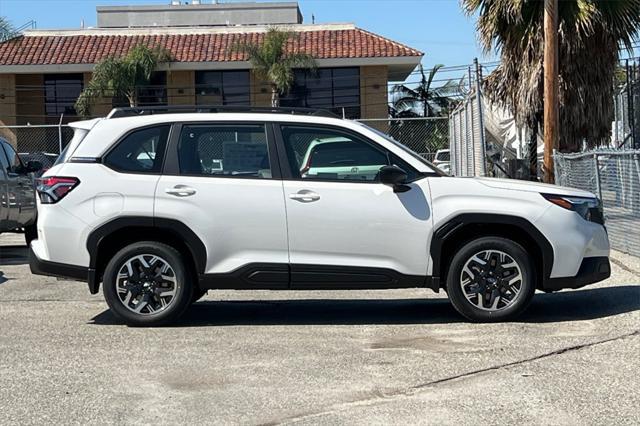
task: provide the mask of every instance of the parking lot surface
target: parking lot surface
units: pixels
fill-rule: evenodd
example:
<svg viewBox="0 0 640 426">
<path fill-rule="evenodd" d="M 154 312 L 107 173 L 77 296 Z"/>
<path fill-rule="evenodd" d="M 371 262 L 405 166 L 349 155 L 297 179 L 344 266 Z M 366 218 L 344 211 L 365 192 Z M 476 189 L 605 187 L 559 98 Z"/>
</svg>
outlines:
<svg viewBox="0 0 640 426">
<path fill-rule="evenodd" d="M 517 323 L 473 324 L 462 321 L 444 297 L 427 290 L 315 292 L 212 291 L 174 326 L 152 329 L 124 327 L 111 315 L 101 295 L 91 296 L 85 284 L 31 275 L 20 236 L 0 236 L 0 424 L 56 423 L 71 424 L 174 424 L 178 423 L 257 424 L 513 424 L 637 424 L 640 416 L 640 263 L 638 259 L 615 253 L 612 278 L 598 285 L 554 294 L 537 294 L 530 309 Z"/>
</svg>

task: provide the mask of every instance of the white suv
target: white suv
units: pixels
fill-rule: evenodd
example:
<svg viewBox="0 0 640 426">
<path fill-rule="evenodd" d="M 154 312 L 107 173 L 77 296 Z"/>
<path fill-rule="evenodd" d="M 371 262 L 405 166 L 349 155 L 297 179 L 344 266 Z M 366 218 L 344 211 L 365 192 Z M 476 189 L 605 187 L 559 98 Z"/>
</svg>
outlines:
<svg viewBox="0 0 640 426">
<path fill-rule="evenodd" d="M 446 291 L 455 309 L 471 321 L 492 321 L 512 319 L 526 308 L 537 289 L 545 291 L 580 287 L 609 277 L 609 245 L 599 201 L 591 193 L 555 186 L 507 180 L 446 177 L 418 155 L 379 132 L 360 123 L 317 115 L 245 112 L 139 114 L 147 111 L 114 110 L 107 118 L 75 123 L 76 135 L 59 160 L 38 182 L 38 238 L 31 243 L 31 270 L 37 274 L 60 276 L 88 281 L 90 293 L 97 293 L 101 282 L 106 300 L 115 315 L 131 325 L 160 325 L 174 320 L 209 289 L 376 289 L 420 287 Z M 320 166 L 314 169 L 314 152 L 321 151 Z"/>
</svg>

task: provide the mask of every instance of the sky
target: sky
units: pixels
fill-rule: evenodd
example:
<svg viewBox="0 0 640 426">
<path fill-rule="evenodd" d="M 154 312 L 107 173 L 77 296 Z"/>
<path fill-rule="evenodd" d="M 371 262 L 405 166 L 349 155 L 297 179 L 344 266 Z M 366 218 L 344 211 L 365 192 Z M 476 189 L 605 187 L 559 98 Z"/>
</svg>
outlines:
<svg viewBox="0 0 640 426">
<path fill-rule="evenodd" d="M 464 15 L 458 0 L 299 0 L 299 4 L 305 23 L 310 23 L 314 14 L 316 23 L 341 22 L 353 22 L 359 27 L 408 45 L 425 53 L 423 64 L 427 69 L 436 64 L 451 66 L 470 64 L 475 57 L 486 62 L 495 60 L 494 55 L 483 56 L 475 35 L 475 19 Z M 79 28 L 83 19 L 86 26 L 95 26 L 96 20 L 95 7 L 99 5 L 163 4 L 169 4 L 170 0 L 0 0 L 0 16 L 6 17 L 16 26 L 20 26 L 31 20 L 36 21 L 38 29 L 65 28 Z M 221 0 L 220 2 L 236 2 L 236 0 Z M 461 71 L 452 72 L 460 75 Z"/>
</svg>

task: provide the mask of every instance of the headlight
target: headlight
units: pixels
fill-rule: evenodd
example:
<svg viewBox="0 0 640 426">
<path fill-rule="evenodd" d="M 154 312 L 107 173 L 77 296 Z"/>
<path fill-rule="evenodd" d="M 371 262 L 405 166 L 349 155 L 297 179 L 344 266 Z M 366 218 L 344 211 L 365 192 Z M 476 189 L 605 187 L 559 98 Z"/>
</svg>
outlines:
<svg viewBox="0 0 640 426">
<path fill-rule="evenodd" d="M 602 202 L 599 199 L 595 198 L 567 196 L 552 194 L 540 194 L 547 200 L 565 209 L 574 211 L 586 220 L 604 225 L 604 218 Z"/>
</svg>

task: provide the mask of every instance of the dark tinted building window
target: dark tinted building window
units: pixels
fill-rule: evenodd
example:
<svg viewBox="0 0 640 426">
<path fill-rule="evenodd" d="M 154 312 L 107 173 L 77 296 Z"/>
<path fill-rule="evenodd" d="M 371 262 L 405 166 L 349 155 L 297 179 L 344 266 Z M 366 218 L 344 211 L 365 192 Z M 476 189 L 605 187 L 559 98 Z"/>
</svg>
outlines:
<svg viewBox="0 0 640 426">
<path fill-rule="evenodd" d="M 316 70 L 316 72 L 300 70 L 295 70 L 295 82 L 289 93 L 281 99 L 281 106 L 329 109 L 341 117 L 344 111 L 346 118 L 360 118 L 360 78 L 359 67 L 351 68 L 324 68 Z"/>
<path fill-rule="evenodd" d="M 121 141 L 118 144 L 107 156 L 105 160 L 106 165 L 118 171 L 124 172 L 143 173 L 160 173 L 168 135 L 171 127 L 167 125 L 142 129 L 132 132 Z"/>
<path fill-rule="evenodd" d="M 201 105 L 250 105 L 250 82 L 249 71 L 244 70 L 238 71 L 197 71 L 195 75 L 196 89 L 196 104 Z"/>
<path fill-rule="evenodd" d="M 167 105 L 167 77 L 166 72 L 154 72 L 149 83 L 146 85 L 138 89 L 138 104 L 141 106 L 158 106 Z"/>
<path fill-rule="evenodd" d="M 83 89 L 83 74 L 49 74 L 44 76 L 45 96 L 45 112 L 47 116 L 54 116 L 58 117 L 63 114 L 69 116 L 73 116 L 77 115 L 74 105 L 76 101 Z"/>
</svg>

